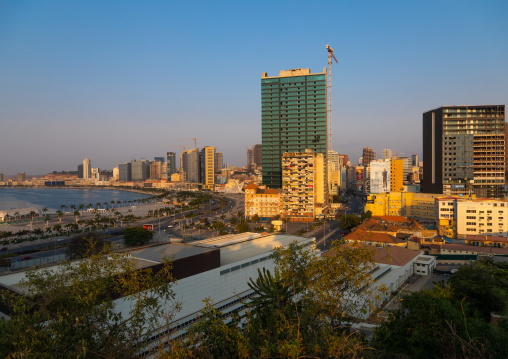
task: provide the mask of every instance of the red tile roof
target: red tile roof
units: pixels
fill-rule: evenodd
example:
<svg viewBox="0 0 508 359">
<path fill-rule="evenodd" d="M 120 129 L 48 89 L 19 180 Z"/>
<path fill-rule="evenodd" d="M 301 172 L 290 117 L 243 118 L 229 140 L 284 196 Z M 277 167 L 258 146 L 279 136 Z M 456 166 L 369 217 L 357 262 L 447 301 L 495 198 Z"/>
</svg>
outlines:
<svg viewBox="0 0 508 359">
<path fill-rule="evenodd" d="M 478 235 L 466 235 L 465 241 L 475 241 L 484 242 L 488 241 L 493 242 L 508 242 L 508 238 L 501 236 L 496 236 Z"/>
<path fill-rule="evenodd" d="M 413 259 L 421 254 L 421 252 L 412 250 L 406 248 L 395 246 L 388 246 L 390 247 L 377 248 L 377 252 L 374 256 L 374 262 L 386 264 L 399 266 L 403 266 L 409 262 Z"/>
<path fill-rule="evenodd" d="M 344 236 L 344 238 L 350 241 L 371 242 L 382 243 L 393 244 L 402 243 L 404 242 L 388 234 L 384 233 L 366 231 L 361 229 L 355 231 Z"/>
</svg>

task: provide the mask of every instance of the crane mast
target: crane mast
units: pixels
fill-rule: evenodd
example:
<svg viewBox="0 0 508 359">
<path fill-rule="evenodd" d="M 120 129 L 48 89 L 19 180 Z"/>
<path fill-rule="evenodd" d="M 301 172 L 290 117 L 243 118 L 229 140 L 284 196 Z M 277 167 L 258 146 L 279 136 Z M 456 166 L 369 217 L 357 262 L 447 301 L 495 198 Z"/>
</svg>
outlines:
<svg viewBox="0 0 508 359">
<path fill-rule="evenodd" d="M 328 82 L 327 86 L 328 90 L 328 107 L 327 111 L 328 119 L 328 130 L 329 128 L 328 137 L 328 150 L 331 151 L 332 149 L 332 57 L 337 64 L 339 62 L 333 54 L 333 50 L 328 44 L 326 46 L 328 53 Z"/>
</svg>

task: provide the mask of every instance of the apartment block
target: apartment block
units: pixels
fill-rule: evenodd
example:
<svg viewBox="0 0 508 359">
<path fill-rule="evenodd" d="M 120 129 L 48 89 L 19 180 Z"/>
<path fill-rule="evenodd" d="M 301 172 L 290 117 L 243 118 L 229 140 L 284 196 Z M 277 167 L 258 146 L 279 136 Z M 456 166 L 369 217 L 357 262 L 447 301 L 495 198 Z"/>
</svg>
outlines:
<svg viewBox="0 0 508 359">
<path fill-rule="evenodd" d="M 505 105 L 483 105 L 481 106 L 445 106 L 423 113 L 423 154 L 424 158 L 423 183 L 423 191 L 427 193 L 441 193 L 455 196 L 473 193 L 478 197 L 495 198 L 503 197 L 505 181 L 505 136 L 504 132 L 505 114 Z"/>
<path fill-rule="evenodd" d="M 394 157 L 391 161 L 390 182 L 390 192 L 402 192 L 404 189 L 404 159 Z"/>
<path fill-rule="evenodd" d="M 454 197 L 448 197 L 436 200 L 437 203 L 435 215 L 439 222 L 439 234 L 445 236 L 462 239 L 469 235 L 483 235 L 508 237 L 508 200 L 502 199 L 481 199 Z"/>
<path fill-rule="evenodd" d="M 325 156 L 321 153 L 316 153 L 307 148 L 304 152 L 284 153 L 282 159 L 282 216 L 292 221 L 299 221 L 303 222 L 312 221 L 317 217 L 323 217 L 327 210 L 327 205 L 326 190 L 327 184 L 325 176 Z"/>
</svg>

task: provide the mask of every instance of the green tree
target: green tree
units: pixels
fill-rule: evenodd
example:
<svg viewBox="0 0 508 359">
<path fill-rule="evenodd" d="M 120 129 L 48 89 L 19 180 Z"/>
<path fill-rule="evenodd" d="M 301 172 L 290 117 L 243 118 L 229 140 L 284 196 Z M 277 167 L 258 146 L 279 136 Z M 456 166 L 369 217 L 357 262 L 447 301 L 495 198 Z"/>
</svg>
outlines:
<svg viewBox="0 0 508 359">
<path fill-rule="evenodd" d="M 27 272 L 26 277 L 21 284 L 24 295 L 8 292 L 1 292 L 2 300 L 10 307 L 10 320 L 0 319 L 0 358 L 22 358 L 31 357 L 50 358 L 61 355 L 70 358 L 137 358 L 140 350 L 145 347 L 147 338 L 152 334 L 151 328 L 159 327 L 161 316 L 169 316 L 175 308 L 166 306 L 166 302 L 175 298 L 172 291 L 171 262 L 165 261 L 161 271 L 154 273 L 149 270 L 136 270 L 134 261 L 127 256 L 109 251 L 89 256 L 87 260 L 65 263 L 54 270 L 43 269 Z M 115 310 L 115 299 L 124 297 L 131 303 L 131 310 L 123 315 Z"/>
<path fill-rule="evenodd" d="M 246 222 L 242 221 L 243 222 L 238 223 L 236 227 L 237 227 L 238 233 L 242 233 L 250 231 L 249 226 Z"/>
<path fill-rule="evenodd" d="M 153 232 L 144 229 L 140 227 L 132 227 L 130 228 L 126 228 L 124 232 L 124 243 L 127 245 L 136 245 L 148 243 L 153 237 Z"/>
</svg>

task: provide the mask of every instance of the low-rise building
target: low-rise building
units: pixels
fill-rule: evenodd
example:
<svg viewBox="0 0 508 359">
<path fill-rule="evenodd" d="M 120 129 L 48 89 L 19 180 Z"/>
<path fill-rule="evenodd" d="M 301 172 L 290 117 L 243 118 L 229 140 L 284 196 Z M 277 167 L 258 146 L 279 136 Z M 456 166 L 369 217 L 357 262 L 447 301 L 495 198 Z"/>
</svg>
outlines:
<svg viewBox="0 0 508 359">
<path fill-rule="evenodd" d="M 445 197 L 436 199 L 435 214 L 436 221 L 438 224 L 438 230 L 440 235 L 453 238 L 465 239 L 467 235 L 490 235 L 508 237 L 508 200 L 504 199 L 481 199 L 458 197 Z"/>
<path fill-rule="evenodd" d="M 272 218 L 280 214 L 281 206 L 281 199 L 280 190 L 274 189 L 262 189 L 253 183 L 252 183 L 244 187 L 245 193 L 245 217 L 250 218 L 256 215 L 260 217 L 265 217 Z"/>
</svg>

